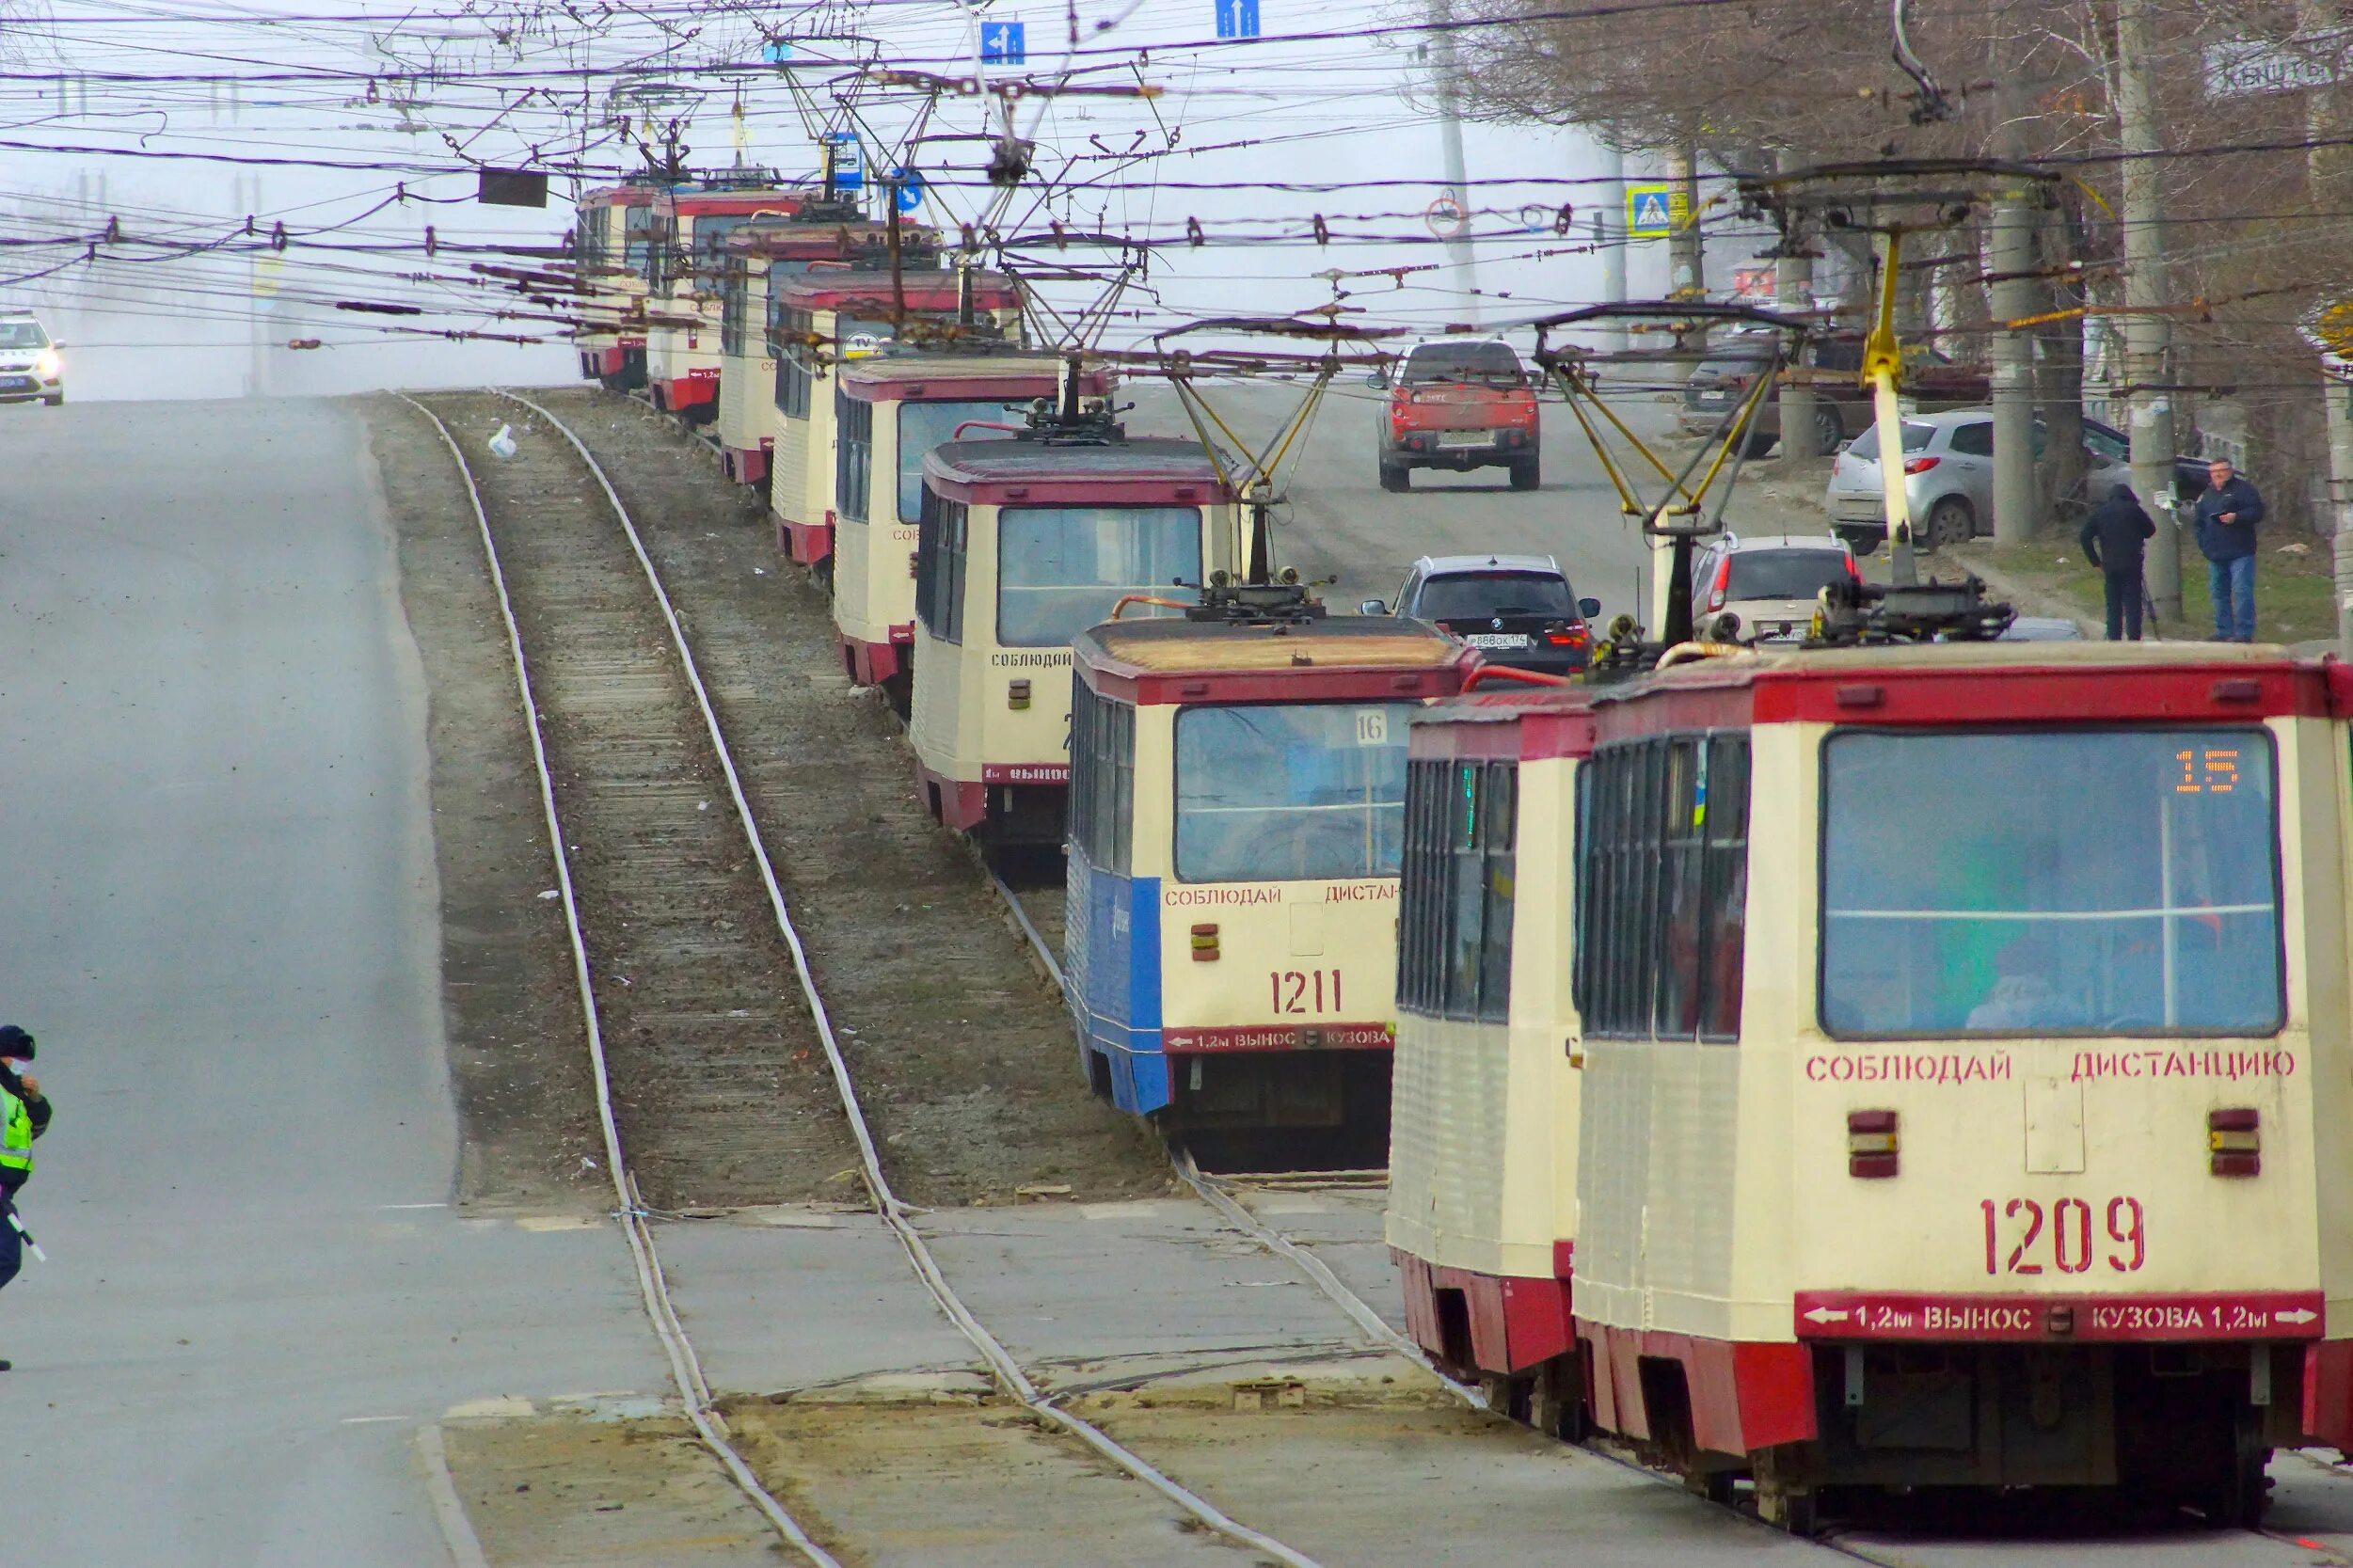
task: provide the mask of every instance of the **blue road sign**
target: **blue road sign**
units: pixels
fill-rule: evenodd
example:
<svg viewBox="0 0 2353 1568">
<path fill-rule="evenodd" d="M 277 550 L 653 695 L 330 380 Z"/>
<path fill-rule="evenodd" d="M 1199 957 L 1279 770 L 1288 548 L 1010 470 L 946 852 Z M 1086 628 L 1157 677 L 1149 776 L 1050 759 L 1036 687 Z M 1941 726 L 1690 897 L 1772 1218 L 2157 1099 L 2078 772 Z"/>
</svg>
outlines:
<svg viewBox="0 0 2353 1568">
<path fill-rule="evenodd" d="M 1675 194 L 1667 184 L 1636 184 L 1626 187 L 1627 230 L 1630 238 L 1668 237 L 1674 230 Z"/>
<path fill-rule="evenodd" d="M 820 141 L 831 150 L 832 185 L 836 192 L 851 192 L 863 189 L 863 172 L 861 148 L 857 134 L 850 132 L 830 132 L 820 135 Z"/>
<path fill-rule="evenodd" d="M 895 203 L 898 211 L 902 214 L 913 213 L 925 199 L 926 190 L 923 179 L 916 170 L 898 166 L 892 170 L 890 177 L 895 186 Z"/>
<path fill-rule="evenodd" d="M 1018 22 L 990 22 L 981 24 L 981 58 L 984 63 L 1000 64 L 1022 64 L 1025 62 L 1025 24 Z"/>
<path fill-rule="evenodd" d="M 764 57 L 769 63 L 781 64 L 788 63 L 792 55 L 792 47 L 789 41 L 782 40 L 772 40 L 766 43 L 763 52 Z"/>
<path fill-rule="evenodd" d="M 1253 39 L 1260 36 L 1260 14 L 1259 0 L 1214 0 L 1216 36 L 1221 39 Z"/>
</svg>

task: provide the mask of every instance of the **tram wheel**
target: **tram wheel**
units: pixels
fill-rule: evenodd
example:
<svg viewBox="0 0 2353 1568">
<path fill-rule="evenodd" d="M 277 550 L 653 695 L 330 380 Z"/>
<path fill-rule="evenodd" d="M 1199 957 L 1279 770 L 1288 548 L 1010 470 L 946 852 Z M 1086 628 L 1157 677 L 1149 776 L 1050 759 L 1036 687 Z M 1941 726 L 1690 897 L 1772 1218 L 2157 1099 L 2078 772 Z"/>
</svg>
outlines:
<svg viewBox="0 0 2353 1568">
<path fill-rule="evenodd" d="M 2195 1506 L 2210 1527 L 2219 1528 L 2237 1528 L 2252 1529 L 2258 1527 L 2268 1506 L 2271 1481 L 2266 1473 L 2271 1449 L 2262 1442 L 2259 1414 L 2243 1410 L 2237 1417 L 2227 1460 L 2218 1455 L 2214 1477 Z"/>
</svg>

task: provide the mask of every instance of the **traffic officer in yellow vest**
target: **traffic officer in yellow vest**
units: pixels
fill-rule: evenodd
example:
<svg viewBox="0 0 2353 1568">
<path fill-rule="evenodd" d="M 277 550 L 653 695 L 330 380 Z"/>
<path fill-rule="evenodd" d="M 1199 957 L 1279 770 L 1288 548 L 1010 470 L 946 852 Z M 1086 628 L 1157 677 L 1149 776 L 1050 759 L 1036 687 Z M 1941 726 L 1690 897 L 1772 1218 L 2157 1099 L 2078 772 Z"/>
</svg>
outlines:
<svg viewBox="0 0 2353 1568">
<path fill-rule="evenodd" d="M 0 1025 L 0 1287 L 4 1287 L 20 1272 L 23 1240 L 8 1220 L 16 1193 L 29 1178 L 33 1168 L 32 1142 L 47 1131 L 53 1109 L 41 1092 L 37 1077 L 20 1069 L 35 1058 L 35 1038 L 15 1024 Z M 9 1370 L 10 1363 L 0 1358 L 0 1371 Z"/>
</svg>

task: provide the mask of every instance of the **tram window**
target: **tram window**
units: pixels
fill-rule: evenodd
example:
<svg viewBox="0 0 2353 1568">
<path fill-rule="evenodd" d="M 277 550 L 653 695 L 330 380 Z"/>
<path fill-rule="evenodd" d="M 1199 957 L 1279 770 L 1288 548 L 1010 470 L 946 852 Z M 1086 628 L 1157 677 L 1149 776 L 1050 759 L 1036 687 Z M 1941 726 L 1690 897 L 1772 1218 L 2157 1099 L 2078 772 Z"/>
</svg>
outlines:
<svg viewBox="0 0 2353 1568">
<path fill-rule="evenodd" d="M 916 608 L 918 619 L 930 634 L 944 642 L 962 643 L 967 546 L 967 509 L 964 503 L 944 499 L 927 487 L 918 530 Z"/>
<path fill-rule="evenodd" d="M 1190 882 L 1361 879 L 1397 875 L 1403 840 L 1407 734 L 1413 704 L 1276 705 L 1191 707 L 1176 720 L 1175 866 L 1180 879 Z"/>
<path fill-rule="evenodd" d="M 1104 621 L 1122 595 L 1164 594 L 1175 582 L 1200 579 L 1200 513 L 1193 507 L 1018 507 L 999 513 L 997 641 L 1008 647 L 1067 645 L 1079 631 Z"/>
<path fill-rule="evenodd" d="M 898 402 L 898 504 L 900 522 L 918 521 L 922 492 L 924 457 L 934 448 L 951 441 L 974 441 L 1012 438 L 1010 430 L 974 428 L 958 435 L 959 428 L 976 420 L 1000 425 L 1019 422 L 1000 400 L 906 401 Z"/>
<path fill-rule="evenodd" d="M 609 227 L 616 213 L 612 208 L 596 208 L 582 214 L 576 225 L 575 233 L 576 259 L 582 272 L 602 267 L 607 262 Z"/>
<path fill-rule="evenodd" d="M 1097 868 L 1125 876 L 1131 869 L 1134 802 L 1134 708 L 1096 695 L 1074 672 L 1071 749 L 1073 774 L 1070 800 L 1069 836 L 1087 860 Z"/>
<path fill-rule="evenodd" d="M 2283 1020 L 2273 750 L 2262 729 L 1836 734 L 1824 743 L 1820 1010 L 1823 1027 L 1838 1037 L 2270 1035 Z"/>
<path fill-rule="evenodd" d="M 1402 861 L 1398 1006 L 1425 1016 L 1502 1022 L 1508 1017 L 1515 864 L 1517 764 L 1425 760 L 1411 764 Z"/>
<path fill-rule="evenodd" d="M 1749 748 L 1744 736 L 1677 736 L 1603 747 L 1580 769 L 1574 992 L 1587 1032 L 1601 1036 L 1724 1039 L 1738 1034 L 1744 960 Z"/>
<path fill-rule="evenodd" d="M 721 351 L 723 356 L 739 356 L 744 353 L 744 316 L 747 300 L 745 275 L 741 267 L 738 265 L 726 269 L 721 287 L 722 301 Z"/>
<path fill-rule="evenodd" d="M 870 402 L 849 398 L 835 383 L 836 448 L 836 510 L 842 518 L 860 523 L 868 520 L 872 469 L 872 435 L 875 405 Z"/>
<path fill-rule="evenodd" d="M 808 310 L 789 309 L 784 312 L 780 325 L 783 329 L 776 358 L 775 406 L 788 418 L 806 420 L 810 415 L 814 374 L 806 358 L 807 347 L 794 341 L 804 336 L 813 329 L 813 315 Z"/>
<path fill-rule="evenodd" d="M 650 235 L 650 207 L 646 205 L 630 205 L 624 209 L 624 264 L 628 271 L 643 276 L 647 268 Z"/>
</svg>

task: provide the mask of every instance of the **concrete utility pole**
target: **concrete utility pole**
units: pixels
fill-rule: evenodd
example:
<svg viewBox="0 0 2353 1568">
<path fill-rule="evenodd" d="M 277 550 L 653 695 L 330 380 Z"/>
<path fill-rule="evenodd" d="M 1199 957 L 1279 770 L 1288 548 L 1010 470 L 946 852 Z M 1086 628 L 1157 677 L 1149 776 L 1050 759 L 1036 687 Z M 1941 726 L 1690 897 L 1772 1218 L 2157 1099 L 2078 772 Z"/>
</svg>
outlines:
<svg viewBox="0 0 2353 1568">
<path fill-rule="evenodd" d="M 1679 203 L 1680 211 L 1672 227 L 1669 241 L 1670 277 L 1668 297 L 1679 299 L 1704 298 L 1705 281 L 1702 234 L 1698 225 L 1695 148 L 1687 141 L 1677 141 L 1666 152 L 1666 173 L 1670 187 L 1670 212 Z"/>
<path fill-rule="evenodd" d="M 1816 395 L 1810 383 L 1801 380 L 1783 380 L 1777 391 L 1783 453 L 1790 459 L 1822 455 L 1816 429 Z M 1775 305 L 1782 314 L 1796 315 L 1807 312 L 1811 308 L 1812 257 L 1793 253 L 1813 242 L 1793 225 L 1784 239 L 1784 253 L 1775 259 Z M 1786 174 L 1803 166 L 1804 160 L 1786 150 L 1778 157 L 1779 169 Z"/>
<path fill-rule="evenodd" d="M 2129 155 L 2161 150 L 2159 123 L 2147 63 L 2155 57 L 2148 0 L 2118 0 L 2116 31 L 2121 150 L 2128 155 L 2122 166 L 2123 341 L 2122 371 L 2128 393 L 2131 474 L 2134 489 L 2159 526 L 2147 550 L 2146 583 L 2159 621 L 2180 622 L 2184 615 L 2180 519 L 2173 515 L 2172 462 L 2177 449 L 2170 391 L 2171 334 L 2170 318 L 2159 311 L 2170 303 L 2162 224 L 2164 197 L 2158 158 Z"/>
<path fill-rule="evenodd" d="M 1625 230 L 1626 193 L 1624 154 L 1615 146 L 1601 146 L 1603 182 L 1599 210 L 1595 218 L 1596 242 L 1600 245 L 1603 264 L 1604 298 L 1608 304 L 1624 304 L 1628 297 L 1628 254 L 1631 242 Z M 1610 352 L 1623 353 L 1630 347 L 1630 334 L 1622 324 L 1610 329 Z M 1608 214 L 1606 223 L 1600 213 Z"/>
<path fill-rule="evenodd" d="M 1463 220 L 1459 230 L 1446 240 L 1450 266 L 1463 297 L 1463 321 L 1475 329 L 1482 315 L 1476 279 L 1474 247 L 1467 236 L 1471 208 L 1462 133 L 1460 64 L 1455 32 L 1448 24 L 1454 20 L 1452 0 L 1433 0 L 1432 20 L 1439 24 L 1432 35 L 1447 193 Z"/>
<path fill-rule="evenodd" d="M 1993 532 L 1998 545 L 2017 545 L 2031 539 L 2037 523 L 2034 474 L 2032 328 L 2001 325 L 2036 313 L 2036 190 L 2023 182 L 2002 187 L 1996 195 L 1990 233 L 1991 306 L 1998 329 L 1992 342 L 1991 400 L 1994 411 Z M 2000 141 L 2005 156 L 2017 157 L 2020 140 L 2015 128 L 2025 107 L 2021 89 L 2012 76 L 2004 81 L 1998 109 L 2003 124 Z"/>
<path fill-rule="evenodd" d="M 2329 449 L 2328 508 L 2332 535 L 2333 574 L 2340 651 L 2353 657 L 2353 384 L 2342 379 L 2353 369 L 2341 351 L 2322 356 L 2323 411 Z M 2319 204 L 2353 198 L 2353 150 L 2340 144 L 2353 120 L 2343 99 L 2344 45 L 2339 40 L 2330 82 L 2306 89 L 2308 134 L 2313 144 L 2308 155 L 2308 182 L 2313 211 L 2334 211 Z M 2298 7 L 2298 36 L 2309 38 L 2336 38 L 2344 21 L 2328 0 L 2302 0 Z M 2343 301 L 2329 301 L 2332 318 L 2347 315 Z M 2285 487 L 2289 475 L 2266 475 L 2273 486 Z"/>
</svg>

